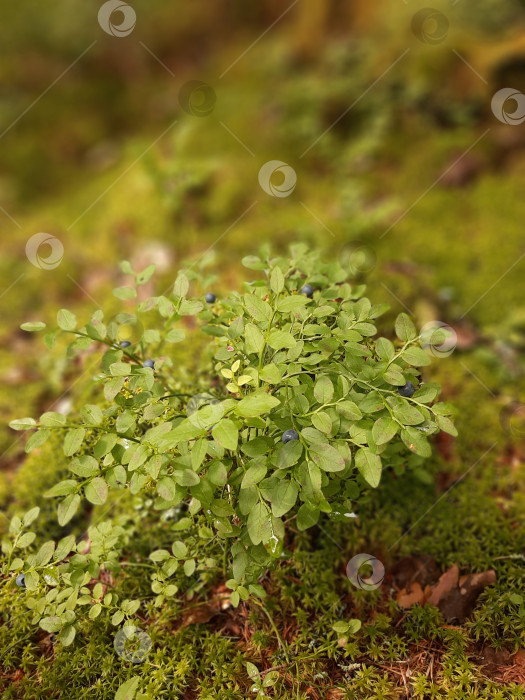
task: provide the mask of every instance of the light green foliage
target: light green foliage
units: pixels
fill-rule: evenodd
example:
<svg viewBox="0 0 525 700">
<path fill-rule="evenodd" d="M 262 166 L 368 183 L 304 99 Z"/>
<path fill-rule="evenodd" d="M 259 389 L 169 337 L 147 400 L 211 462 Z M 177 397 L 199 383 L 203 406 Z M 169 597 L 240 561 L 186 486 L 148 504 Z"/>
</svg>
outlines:
<svg viewBox="0 0 525 700">
<path fill-rule="evenodd" d="M 326 264 L 303 246 L 294 246 L 291 258 L 250 257 L 244 260 L 246 267 L 262 271 L 264 276 L 211 306 L 203 305 L 198 272 L 180 272 L 170 293 L 140 302 L 134 314 L 121 314 L 107 322 L 99 309 L 83 327 L 67 309 L 58 312 L 58 332 L 74 336 L 65 352 L 70 358 L 93 347 L 102 348 L 98 386 L 106 403 L 85 405 L 69 416 L 47 411 L 37 422 L 29 418 L 12 421 L 11 427 L 18 431 L 35 430 L 25 445 L 28 452 L 44 444 L 52 435 L 59 434 L 70 473 L 46 492 L 45 497 L 56 500 L 58 524 L 66 527 L 83 504 L 104 505 L 110 494 L 129 493 L 140 500 L 141 507 L 158 515 L 184 506 L 187 514 L 175 524 L 177 536 L 170 546 L 158 548 L 148 554 L 154 570 L 151 584 L 157 607 L 180 590 L 172 578 L 179 568 L 188 579 L 198 579 L 211 561 L 199 554 L 198 541 L 218 539 L 224 552 L 224 567 L 231 568 L 232 603 L 265 593 L 256 580 L 282 555 L 288 519 L 296 519 L 300 531 L 310 528 L 323 513 L 335 515 L 351 511 L 358 494 L 378 486 L 385 467 L 400 474 L 408 467 L 416 468 L 431 451 L 427 437 L 442 428 L 456 434 L 452 422 L 440 420 L 452 413 L 448 404 L 435 403 L 440 385 L 423 383 L 410 398 L 401 397 L 396 389 L 409 381 L 418 386 L 417 365 L 428 364 L 427 354 L 418 347 L 418 333 L 409 317 L 402 313 L 395 322 L 396 341 L 378 338 L 375 321 L 385 310 L 366 299 L 364 286 L 349 283 L 347 273 L 337 264 Z M 34 623 L 58 633 L 65 644 L 73 642 L 79 610 L 86 610 L 91 620 L 106 612 L 116 626 L 137 611 L 139 601 L 121 601 L 115 592 L 96 597 L 85 586 L 104 569 L 118 574 L 123 549 L 137 526 L 133 519 L 125 526 L 105 521 L 88 529 L 90 547 L 66 537 L 55 549 L 52 540 L 32 554 L 33 537 L 15 517 L 12 521 L 13 538 L 4 541 L 5 570 L 25 573 Z M 162 352 L 166 343 L 183 341 L 181 318 L 195 315 L 214 352 L 208 371 L 209 393 L 192 398 L 191 387 L 181 387 L 169 353 Z M 136 274 L 127 262 L 121 265 L 134 291 L 149 281 L 153 267 Z M 121 330 L 131 319 L 141 331 L 128 346 L 120 344 Z M 317 290 L 311 300 L 299 292 L 305 279 Z M 284 443 L 282 436 L 287 429 L 296 431 L 299 439 Z M 143 366 L 144 358 L 155 357 L 155 370 Z M 21 557 L 17 550 L 29 548 L 30 557 Z"/>
</svg>

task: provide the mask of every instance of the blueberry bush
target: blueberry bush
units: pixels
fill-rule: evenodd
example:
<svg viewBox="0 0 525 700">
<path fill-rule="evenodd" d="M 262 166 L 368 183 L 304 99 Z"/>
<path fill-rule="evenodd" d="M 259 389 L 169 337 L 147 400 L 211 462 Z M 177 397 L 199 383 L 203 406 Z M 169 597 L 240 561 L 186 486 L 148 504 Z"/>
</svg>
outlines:
<svg viewBox="0 0 525 700">
<path fill-rule="evenodd" d="M 82 326 L 68 309 L 58 311 L 56 330 L 49 331 L 41 321 L 22 324 L 27 332 L 46 330 L 44 342 L 51 349 L 61 335 L 72 339 L 66 349 L 68 358 L 101 351 L 100 368 L 94 379 L 101 399 L 67 415 L 47 411 L 38 420 L 23 418 L 10 423 L 15 430 L 34 431 L 26 443 L 26 452 L 36 449 L 58 432 L 71 474 L 44 494 L 55 502 L 58 522 L 67 531 L 78 512 L 107 504 L 118 494 L 131 494 L 139 505 L 128 516 L 93 520 L 85 536 L 69 535 L 37 545 L 30 527 L 39 514 L 38 507 L 12 519 L 2 546 L 2 571 L 7 581 L 26 589 L 26 605 L 34 612 L 33 621 L 68 645 L 74 640 L 78 616 L 109 615 L 114 626 L 131 623 L 142 601 L 122 598 L 104 584 L 104 571 L 119 576 L 123 547 L 130 547 L 144 511 L 158 518 L 171 516 L 174 541 L 151 552 L 144 565 L 151 567 L 151 584 L 155 605 L 161 606 L 179 591 L 181 571 L 189 589 L 198 590 L 215 575 L 227 581 L 233 603 L 266 595 L 259 579 L 281 559 L 293 556 L 290 523 L 301 532 L 316 525 L 321 517 L 348 521 L 367 489 L 379 487 L 383 468 L 400 475 L 420 469 L 432 450 L 428 438 L 442 429 L 455 436 L 451 406 L 437 401 L 440 385 L 422 381 L 419 369 L 431 361 L 411 320 L 405 313 L 396 318 L 393 338 L 378 337 L 375 322 L 388 308 L 368 301 L 364 284 L 348 281 L 348 272 L 338 263 L 325 263 L 305 246 L 293 246 L 291 257 L 251 256 L 243 259 L 244 266 L 259 273 L 259 278 L 227 296 L 207 290 L 211 278 L 193 267 L 179 273 L 169 293 L 144 299 L 144 285 L 150 284 L 154 266 L 136 273 L 127 261 L 121 266 L 131 283 L 113 290 L 125 310 L 107 320 L 99 309 Z M 199 351 L 199 373 L 185 373 L 168 348 L 175 343 L 187 343 L 189 356 Z M 223 557 L 209 556 L 219 542 Z"/>
</svg>

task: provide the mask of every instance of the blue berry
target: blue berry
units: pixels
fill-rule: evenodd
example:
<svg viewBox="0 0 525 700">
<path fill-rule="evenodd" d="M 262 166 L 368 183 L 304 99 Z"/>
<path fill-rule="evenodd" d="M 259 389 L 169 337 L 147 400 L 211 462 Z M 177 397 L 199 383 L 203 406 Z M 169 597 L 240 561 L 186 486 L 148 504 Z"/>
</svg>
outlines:
<svg viewBox="0 0 525 700">
<path fill-rule="evenodd" d="M 401 396 L 409 398 L 413 395 L 415 391 L 415 387 L 414 386 L 411 382 L 407 382 L 404 386 L 400 387 L 398 387 L 398 392 Z"/>
<path fill-rule="evenodd" d="M 207 293 L 205 296 L 205 301 L 209 304 L 211 304 L 215 302 L 216 300 L 216 296 L 212 293 Z"/>
<path fill-rule="evenodd" d="M 16 585 L 20 587 L 24 588 L 26 587 L 25 582 L 25 575 L 23 574 L 19 574 L 16 578 Z"/>
<path fill-rule="evenodd" d="M 293 440 L 297 440 L 299 439 L 299 435 L 296 430 L 290 429 L 283 433 L 282 438 L 283 443 L 287 443 Z"/>
<path fill-rule="evenodd" d="M 131 342 L 125 340 L 120 342 L 120 347 L 125 348 L 129 347 L 131 344 Z"/>
<path fill-rule="evenodd" d="M 301 293 L 305 295 L 309 298 L 312 298 L 313 296 L 314 291 L 313 287 L 309 284 L 305 284 L 301 289 Z"/>
<path fill-rule="evenodd" d="M 151 368 L 154 369 L 155 367 L 155 362 L 152 360 L 147 360 L 143 362 L 143 367 L 147 368 Z"/>
</svg>

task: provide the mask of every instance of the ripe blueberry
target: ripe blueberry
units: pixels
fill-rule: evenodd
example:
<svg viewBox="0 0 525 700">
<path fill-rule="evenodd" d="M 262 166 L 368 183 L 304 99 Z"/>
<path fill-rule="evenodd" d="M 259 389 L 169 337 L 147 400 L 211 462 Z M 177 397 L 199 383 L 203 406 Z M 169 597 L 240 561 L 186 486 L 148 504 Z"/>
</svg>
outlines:
<svg viewBox="0 0 525 700">
<path fill-rule="evenodd" d="M 290 429 L 283 433 L 282 438 L 283 443 L 287 443 L 293 440 L 297 440 L 299 439 L 299 435 L 296 430 Z"/>
<path fill-rule="evenodd" d="M 131 344 L 131 342 L 125 340 L 120 342 L 120 347 L 125 348 L 129 347 Z"/>
<path fill-rule="evenodd" d="M 411 382 L 407 382 L 404 386 L 400 387 L 398 387 L 398 392 L 401 396 L 409 398 L 410 397 L 414 394 L 415 390 L 414 386 Z"/>
<path fill-rule="evenodd" d="M 143 367 L 147 368 L 151 368 L 154 369 L 155 367 L 155 362 L 152 360 L 147 360 L 143 362 Z"/>
<path fill-rule="evenodd" d="M 309 284 L 305 284 L 301 289 L 301 293 L 305 295 L 309 298 L 312 298 L 313 296 L 314 291 L 313 287 Z"/>
<path fill-rule="evenodd" d="M 24 588 L 26 587 L 25 582 L 25 575 L 23 574 L 19 574 L 16 578 L 16 585 L 20 587 Z"/>
<path fill-rule="evenodd" d="M 205 301 L 209 304 L 211 304 L 215 302 L 216 300 L 216 296 L 212 293 L 207 293 L 205 296 Z"/>
</svg>

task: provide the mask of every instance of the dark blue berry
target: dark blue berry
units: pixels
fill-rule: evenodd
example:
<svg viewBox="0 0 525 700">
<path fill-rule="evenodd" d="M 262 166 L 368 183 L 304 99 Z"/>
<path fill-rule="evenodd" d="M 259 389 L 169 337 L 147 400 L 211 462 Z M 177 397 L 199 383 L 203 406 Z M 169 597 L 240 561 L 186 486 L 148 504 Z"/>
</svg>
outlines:
<svg viewBox="0 0 525 700">
<path fill-rule="evenodd" d="M 305 295 L 309 298 L 312 298 L 313 296 L 314 291 L 313 287 L 309 284 L 305 284 L 301 289 L 301 293 Z"/>
<path fill-rule="evenodd" d="M 283 433 L 282 438 L 283 443 L 287 443 L 293 440 L 297 440 L 299 439 L 299 435 L 296 430 L 290 429 Z"/>
<path fill-rule="evenodd" d="M 207 293 L 205 296 L 205 301 L 209 304 L 211 304 L 215 302 L 216 300 L 216 296 L 212 293 Z"/>
<path fill-rule="evenodd" d="M 401 396 L 409 398 L 413 395 L 415 391 L 415 387 L 414 386 L 411 382 L 407 382 L 404 386 L 400 387 L 398 387 L 398 392 Z"/>
<path fill-rule="evenodd" d="M 129 347 L 131 344 L 131 342 L 125 340 L 120 342 L 120 347 L 125 348 Z"/>
<path fill-rule="evenodd" d="M 26 587 L 25 582 L 25 575 L 23 574 L 19 574 L 16 578 L 16 585 L 20 587 L 24 588 Z"/>
<path fill-rule="evenodd" d="M 147 368 L 151 368 L 154 369 L 155 367 L 155 362 L 152 360 L 147 360 L 143 362 L 143 367 Z"/>
</svg>

